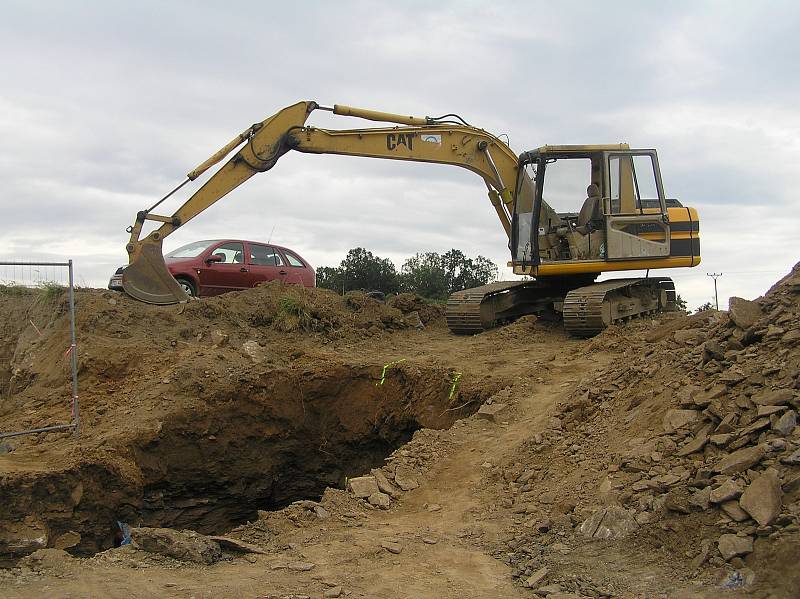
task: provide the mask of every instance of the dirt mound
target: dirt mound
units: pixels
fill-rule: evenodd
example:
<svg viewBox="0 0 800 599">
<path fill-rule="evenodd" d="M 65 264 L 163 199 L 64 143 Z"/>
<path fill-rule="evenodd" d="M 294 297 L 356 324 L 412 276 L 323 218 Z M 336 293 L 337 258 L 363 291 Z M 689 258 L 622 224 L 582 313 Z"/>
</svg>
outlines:
<svg viewBox="0 0 800 599">
<path fill-rule="evenodd" d="M 732 297 L 729 313 L 712 311 L 605 331 L 580 349 L 583 356 L 625 347 L 622 358 L 578 385 L 567 402 L 563 403 L 543 431 L 526 440 L 522 451 L 497 474 L 512 482 L 512 497 L 516 512 L 538 514 L 520 522 L 509 543 L 517 576 L 524 582 L 542 563 L 541 556 L 518 551 L 533 537 L 540 542 L 555 530 L 575 530 L 587 537 L 618 538 L 632 536 L 636 544 L 668 552 L 671 562 L 684 562 L 685 571 L 706 582 L 724 579 L 731 588 L 752 584 L 755 569 L 755 589 L 787 591 L 800 588 L 800 578 L 765 566 L 778 547 L 796 552 L 800 546 L 800 433 L 797 414 L 800 396 L 800 265 L 755 303 Z"/>
</svg>

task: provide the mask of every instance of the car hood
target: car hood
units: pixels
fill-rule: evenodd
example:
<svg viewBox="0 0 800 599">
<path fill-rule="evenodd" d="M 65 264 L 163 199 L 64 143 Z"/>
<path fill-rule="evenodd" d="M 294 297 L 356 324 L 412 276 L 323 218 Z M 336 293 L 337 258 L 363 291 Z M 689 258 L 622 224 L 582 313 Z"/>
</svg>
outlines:
<svg viewBox="0 0 800 599">
<path fill-rule="evenodd" d="M 186 265 L 192 264 L 197 262 L 199 258 L 172 258 L 166 257 L 168 258 L 164 258 L 165 263 L 168 267 Z"/>
</svg>

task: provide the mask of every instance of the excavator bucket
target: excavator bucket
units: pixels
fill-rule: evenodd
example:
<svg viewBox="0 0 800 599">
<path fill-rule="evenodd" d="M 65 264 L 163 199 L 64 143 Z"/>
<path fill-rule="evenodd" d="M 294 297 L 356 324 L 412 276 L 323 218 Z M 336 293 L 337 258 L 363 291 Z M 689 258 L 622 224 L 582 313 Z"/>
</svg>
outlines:
<svg viewBox="0 0 800 599">
<path fill-rule="evenodd" d="M 122 283 L 124 291 L 137 300 L 147 303 L 161 305 L 166 305 L 186 302 L 190 299 L 170 273 L 167 268 L 162 255 L 161 242 L 148 239 L 139 242 L 139 246 L 132 254 L 132 261 L 123 271 Z"/>
</svg>

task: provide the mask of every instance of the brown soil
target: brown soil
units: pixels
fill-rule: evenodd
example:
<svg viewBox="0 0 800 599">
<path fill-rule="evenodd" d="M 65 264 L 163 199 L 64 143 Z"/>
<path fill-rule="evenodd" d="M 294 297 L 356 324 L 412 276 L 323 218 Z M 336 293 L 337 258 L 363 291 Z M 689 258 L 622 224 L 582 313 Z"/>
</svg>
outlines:
<svg viewBox="0 0 800 599">
<path fill-rule="evenodd" d="M 7 560 L 0 572 L 0 597 L 323 597 L 323 593 L 352 597 L 628 597 L 716 597 L 731 593 L 789 598 L 800 583 L 793 570 L 800 548 L 799 467 L 786 458 L 800 448 L 800 427 L 780 435 L 773 420 L 749 433 L 758 419 L 752 398 L 764 389 L 790 389 L 794 395 L 778 414 L 797 409 L 800 355 L 793 332 L 800 324 L 800 285 L 790 276 L 759 302 L 764 317 L 745 331 L 722 313 L 637 321 L 587 340 L 570 339 L 557 326 L 526 317 L 506 327 L 472 337 L 454 337 L 446 329 L 441 308 L 407 296 L 382 304 L 359 293 L 342 298 L 330 292 L 272 285 L 173 307 L 146 306 L 117 293 L 89 289 L 77 292 L 81 434 L 53 433 L 0 440 L 0 489 L 0 551 Z M 0 431 L 56 425 L 69 419 L 68 323 L 65 297 L 33 292 L 0 292 Z M 767 524 L 733 521 L 717 507 L 680 504 L 727 479 L 713 467 L 737 448 L 766 447 L 762 461 L 733 476 L 744 488 L 768 471 L 782 484 L 780 513 Z M 123 546 L 118 523 L 228 535 L 259 547 L 263 554 L 226 553 L 223 561 L 203 566 Z M 378 468 L 391 484 L 418 487 L 394 493 L 389 510 L 378 509 L 346 491 L 346 481 Z M 617 540 L 592 539 L 581 532 L 581 524 L 602 506 L 616 506 L 630 515 L 636 530 Z M 707 443 L 697 452 L 679 456 L 684 445 L 717 428 L 728 412 L 736 435 L 730 446 Z M 754 551 L 725 561 L 716 548 L 722 533 L 752 538 Z M 694 384 L 700 395 L 721 384 L 727 390 L 707 405 L 689 406 L 682 390 Z M 675 430 L 663 429 L 667 410 L 696 408 L 695 421 Z M 755 574 L 754 582 L 736 591 L 724 591 L 719 584 Z M 488 419 L 474 413 L 482 406 L 505 406 Z M 542 579 L 527 589 L 527 580 L 544 567 Z"/>
</svg>

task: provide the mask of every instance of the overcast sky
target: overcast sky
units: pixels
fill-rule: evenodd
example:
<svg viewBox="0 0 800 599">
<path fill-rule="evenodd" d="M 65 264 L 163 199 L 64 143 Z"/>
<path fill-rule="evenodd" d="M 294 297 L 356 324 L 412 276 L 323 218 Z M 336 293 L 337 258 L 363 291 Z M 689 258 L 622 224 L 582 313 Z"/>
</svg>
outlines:
<svg viewBox="0 0 800 599">
<path fill-rule="evenodd" d="M 37 2 L 5 0 L 0 25 L 0 260 L 75 260 L 78 283 L 102 288 L 115 268 L 127 262 L 125 229 L 137 214 L 171 189 L 192 169 L 244 128 L 301 99 L 424 116 L 453 112 L 496 134 L 507 134 L 516 153 L 546 144 L 623 142 L 658 150 L 666 193 L 700 212 L 703 263 L 697 268 L 668 271 L 691 308 L 714 298 L 709 272 L 721 272 L 720 296 L 758 297 L 799 259 L 797 239 L 800 175 L 800 77 L 800 2 L 434 2 L 235 2 L 109 1 Z M 268 240 L 294 248 L 316 266 L 337 265 L 350 248 L 362 246 L 399 264 L 415 252 L 456 249 L 506 264 L 508 243 L 477 175 L 452 167 L 294 153 L 285 156 L 271 172 L 255 177 L 167 239 L 165 252 L 192 240 L 224 237 Z M 368 122 L 316 112 L 308 123 L 333 128 L 369 126 Z M 184 194 L 160 213 L 172 213 L 188 195 Z"/>
</svg>

